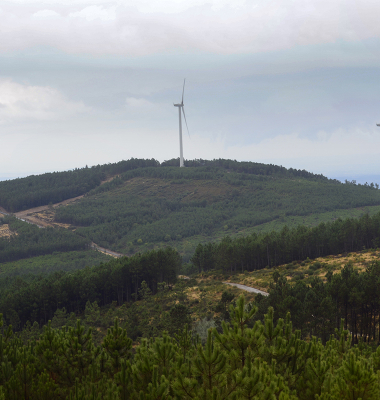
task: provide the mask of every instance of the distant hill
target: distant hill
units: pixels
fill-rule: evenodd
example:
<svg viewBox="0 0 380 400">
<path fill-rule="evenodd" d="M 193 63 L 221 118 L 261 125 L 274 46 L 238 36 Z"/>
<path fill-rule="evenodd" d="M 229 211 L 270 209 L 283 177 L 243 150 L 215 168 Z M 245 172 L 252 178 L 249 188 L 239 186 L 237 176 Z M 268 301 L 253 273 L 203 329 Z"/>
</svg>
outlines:
<svg viewBox="0 0 380 400">
<path fill-rule="evenodd" d="M 15 212 L 53 203 L 57 203 L 67 199 L 82 195 L 99 186 L 104 181 L 111 177 L 133 170 L 150 167 L 160 169 L 159 176 L 167 175 L 161 172 L 162 168 L 178 166 L 179 161 L 174 159 L 160 163 L 153 159 L 132 159 L 111 164 L 100 165 L 67 171 L 42 174 L 0 182 L 0 205 L 10 212 Z M 287 169 L 283 167 L 250 162 L 239 162 L 221 159 L 212 161 L 204 160 L 195 160 L 186 162 L 187 167 L 193 168 L 198 167 L 208 167 L 207 171 L 211 172 L 209 168 L 213 168 L 251 175 L 301 177 L 317 180 L 328 180 L 323 175 L 316 175 L 303 170 Z"/>
<path fill-rule="evenodd" d="M 135 168 L 151 166 L 156 164 L 156 160 L 132 160 L 111 164 L 99 165 L 88 168 L 77 169 L 69 171 L 49 173 L 10 180 L 0 182 L 0 205 L 12 213 L 52 203 L 57 203 L 67 199 L 85 194 L 90 190 L 100 185 L 102 181 L 109 177 Z"/>
<path fill-rule="evenodd" d="M 55 208 L 53 217 L 55 222 L 67 225 L 78 234 L 104 247 L 128 254 L 169 245 L 174 246 L 187 258 L 193 253 L 197 243 L 220 239 L 227 235 L 234 236 L 280 228 L 286 224 L 292 226 L 299 224 L 313 225 L 340 217 L 357 217 L 366 212 L 380 211 L 380 192 L 375 185 L 359 185 L 349 182 L 344 183 L 302 170 L 289 169 L 279 166 L 229 160 L 195 160 L 186 162 L 187 168 L 178 168 L 178 160 L 172 160 L 161 163 L 155 160 L 144 160 L 132 159 L 127 161 L 71 171 L 29 177 L 0 183 L 0 206 L 14 212 L 18 210 L 61 201 L 82 194 L 86 195 L 72 205 Z"/>
</svg>

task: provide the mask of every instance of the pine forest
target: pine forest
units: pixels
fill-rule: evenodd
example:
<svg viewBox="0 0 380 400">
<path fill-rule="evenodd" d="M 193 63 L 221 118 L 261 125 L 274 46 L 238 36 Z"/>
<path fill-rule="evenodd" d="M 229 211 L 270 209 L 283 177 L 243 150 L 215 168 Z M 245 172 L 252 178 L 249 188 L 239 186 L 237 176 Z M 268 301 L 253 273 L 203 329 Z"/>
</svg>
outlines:
<svg viewBox="0 0 380 400">
<path fill-rule="evenodd" d="M 0 399 L 56 399 L 81 400 L 112 399 L 161 400 L 165 399 L 256 400 L 371 400 L 380 398 L 380 194 L 378 184 L 331 180 L 321 175 L 279 166 L 229 160 L 187 160 L 185 168 L 177 168 L 178 161 L 132 160 L 0 182 Z"/>
</svg>

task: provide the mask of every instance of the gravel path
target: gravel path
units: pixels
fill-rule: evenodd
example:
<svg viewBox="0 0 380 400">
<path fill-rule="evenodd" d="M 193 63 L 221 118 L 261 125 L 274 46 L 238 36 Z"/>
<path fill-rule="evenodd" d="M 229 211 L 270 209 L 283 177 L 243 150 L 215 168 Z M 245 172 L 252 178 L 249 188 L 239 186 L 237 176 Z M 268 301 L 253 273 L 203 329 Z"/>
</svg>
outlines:
<svg viewBox="0 0 380 400">
<path fill-rule="evenodd" d="M 233 283 L 227 282 L 222 282 L 225 284 L 232 286 L 234 286 L 242 290 L 244 290 L 253 293 L 259 293 L 263 295 L 263 296 L 267 296 L 269 295 L 268 293 L 255 288 L 254 288 L 240 284 Z"/>
<path fill-rule="evenodd" d="M 92 242 L 91 247 L 107 255 L 109 255 L 116 258 L 124 257 L 125 255 L 99 246 Z"/>
</svg>

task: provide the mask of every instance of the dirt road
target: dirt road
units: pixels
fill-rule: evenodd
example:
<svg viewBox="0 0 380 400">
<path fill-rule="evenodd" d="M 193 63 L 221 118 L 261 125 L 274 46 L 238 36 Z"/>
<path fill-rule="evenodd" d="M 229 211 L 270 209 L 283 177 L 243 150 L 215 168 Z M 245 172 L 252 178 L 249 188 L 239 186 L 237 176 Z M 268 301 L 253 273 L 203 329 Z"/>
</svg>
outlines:
<svg viewBox="0 0 380 400">
<path fill-rule="evenodd" d="M 27 210 L 16 212 L 14 215 L 18 218 L 37 225 L 44 227 L 50 226 L 54 226 L 54 224 L 49 222 L 45 219 L 40 218 L 35 215 L 30 215 L 45 211 L 49 209 L 50 205 L 45 205 L 43 206 L 35 207 Z M 53 204 L 51 207 L 56 208 L 60 206 L 64 206 L 72 203 L 84 197 L 83 195 L 68 199 L 61 202 Z M 109 182 L 115 178 L 115 175 L 101 182 L 100 185 Z M 0 206 L 0 212 L 7 214 L 9 213 L 6 210 Z M 0 213 L 0 218 L 2 215 Z"/>
<path fill-rule="evenodd" d="M 54 224 L 44 219 L 40 218 L 36 215 L 30 215 L 35 214 L 45 211 L 49 209 L 49 205 L 44 205 L 15 213 L 14 215 L 18 218 L 37 225 L 45 227 L 54 226 Z M 84 197 L 81 195 L 52 205 L 53 208 L 58 208 L 56 207 L 67 205 L 76 201 Z"/>
<path fill-rule="evenodd" d="M 49 210 L 50 206 L 48 205 L 44 205 L 15 213 L 14 216 L 19 219 L 26 222 L 36 225 L 41 228 L 52 227 L 58 226 L 66 228 L 69 226 L 67 225 L 54 223 L 45 218 L 38 217 L 38 214 L 43 212 Z M 91 247 L 105 254 L 117 258 L 125 256 L 120 253 L 101 247 L 92 242 Z M 84 197 L 81 195 L 52 205 L 53 208 L 70 204 Z M 4 208 L 0 207 L 0 219 L 5 215 L 9 214 Z M 113 179 L 112 177 L 106 181 L 102 182 L 102 184 Z"/>
<path fill-rule="evenodd" d="M 266 296 L 270 295 L 268 293 L 255 288 L 254 288 L 240 284 L 233 283 L 227 282 L 222 282 L 225 284 L 232 286 L 234 286 L 242 290 L 244 290 L 252 293 L 263 294 L 261 295 Z"/>
<path fill-rule="evenodd" d="M 91 247 L 107 255 L 109 255 L 115 258 L 119 258 L 124 256 L 124 254 L 119 253 L 99 246 L 92 242 Z"/>
</svg>

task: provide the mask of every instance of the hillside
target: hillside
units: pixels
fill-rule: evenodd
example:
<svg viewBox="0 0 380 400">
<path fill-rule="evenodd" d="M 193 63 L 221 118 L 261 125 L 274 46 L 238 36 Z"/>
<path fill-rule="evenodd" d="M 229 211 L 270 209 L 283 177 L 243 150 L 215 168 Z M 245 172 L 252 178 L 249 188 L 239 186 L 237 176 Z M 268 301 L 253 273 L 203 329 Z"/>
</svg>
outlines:
<svg viewBox="0 0 380 400">
<path fill-rule="evenodd" d="M 25 204 L 15 215 L 45 227 L 41 228 L 10 215 L 0 214 L 0 322 L 0 340 L 3 344 L 4 372 L 0 377 L 0 398 L 20 399 L 27 392 L 30 398 L 145 398 L 241 398 L 316 399 L 350 398 L 352 386 L 360 393 L 354 398 L 378 399 L 380 360 L 380 297 L 378 293 L 380 270 L 380 193 L 374 185 L 345 184 L 303 171 L 222 160 L 208 163 L 197 161 L 193 167 L 178 169 L 169 163 L 146 167 L 140 159 L 131 161 L 126 171 L 112 175 L 113 166 L 90 168 L 82 177 L 103 171 L 93 185 L 80 190 L 59 191 L 59 203 L 43 204 L 62 187 L 72 188 L 66 174 L 55 174 L 56 182 L 50 188 L 44 176 L 8 183 L 2 194 L 8 199 L 6 214 L 13 205 Z M 91 242 L 127 253 L 130 257 L 112 258 L 90 249 Z M 266 291 L 268 295 L 248 293 L 227 285 L 223 282 L 240 283 Z M 33 195 L 33 210 L 24 210 L 29 193 L 38 193 L 37 187 L 46 189 L 47 196 L 42 200 Z M 214 362 L 220 363 L 211 394 L 210 380 L 205 368 L 215 369 Z"/>
<path fill-rule="evenodd" d="M 29 321 L 36 321 L 42 325 L 54 316 L 58 309 L 64 308 L 68 313 L 83 314 L 90 302 L 106 308 L 127 303 L 131 306 L 148 294 L 156 294 L 165 289 L 169 297 L 174 285 L 179 291 L 181 302 L 192 299 L 201 306 L 199 317 L 212 316 L 218 297 L 211 295 L 214 287 L 217 293 L 223 291 L 223 281 L 230 281 L 254 286 L 269 291 L 269 297 L 251 294 L 259 304 L 262 314 L 271 306 L 285 317 L 288 310 L 299 316 L 293 321 L 301 330 L 306 329 L 315 314 L 313 307 L 320 309 L 319 325 L 323 327 L 327 318 L 330 334 L 342 316 L 348 321 L 347 312 L 349 308 L 363 319 L 363 309 L 370 307 L 372 315 L 379 312 L 378 279 L 380 268 L 378 249 L 371 249 L 371 243 L 377 248 L 380 238 L 380 213 L 372 217 L 366 215 L 357 220 L 339 220 L 311 228 L 302 227 L 290 229 L 285 228 L 280 232 L 248 236 L 244 240 L 227 238 L 218 243 L 199 244 L 189 264 L 181 265 L 181 256 L 176 250 L 170 247 L 111 260 L 94 267 L 74 269 L 67 266 L 61 270 L 47 267 L 29 271 L 33 274 L 21 276 L 13 271 L 8 264 L 3 264 L 0 279 L 0 309 L 5 315 L 7 322 L 20 328 Z M 209 278 L 199 293 L 194 281 L 186 280 L 185 286 L 176 284 L 179 271 L 191 274 L 199 270 L 201 282 L 204 275 Z M 351 259 L 353 249 L 363 249 L 368 248 Z M 136 314 L 134 320 L 131 329 L 136 329 L 139 318 Z M 166 308 L 177 303 L 168 299 L 164 302 Z M 338 258 L 343 260 L 343 265 L 329 262 Z M 159 309 L 155 306 L 144 313 L 154 313 Z M 361 275 L 356 270 L 355 263 L 360 264 Z M 322 259 L 320 254 L 327 254 L 328 258 Z M 370 324 L 379 322 L 377 316 Z M 79 258 L 74 254 L 72 261 Z M 189 294 L 184 293 L 187 285 Z M 43 233 L 41 239 L 43 243 L 45 237 Z M 219 288 L 215 287 L 219 280 Z"/>
<path fill-rule="evenodd" d="M 103 322 L 97 305 L 88 303 L 85 322 L 75 322 L 62 309 L 41 334 L 36 323 L 24 330 L 20 336 L 14 335 L 10 326 L 1 335 L 3 356 L 6 361 L 4 372 L 0 377 L 0 399 L 41 398 L 84 399 L 142 399 L 146 400 L 203 399 L 258 399 L 299 400 L 378 399 L 380 388 L 378 375 L 380 367 L 379 350 L 362 342 L 353 347 L 348 331 L 341 326 L 325 343 L 313 338 L 302 339 L 300 331 L 294 331 L 290 315 L 277 320 L 271 307 L 263 318 L 257 319 L 258 309 L 254 303 L 246 303 L 242 296 L 229 308 L 228 321 L 222 321 L 222 327 L 216 327 L 205 318 L 201 331 L 202 336 L 188 329 L 189 316 L 183 303 L 173 306 L 163 320 L 149 319 L 149 311 L 154 308 L 160 310 L 163 305 L 163 296 L 152 297 L 149 293 L 144 293 L 148 312 L 135 313 L 132 317 L 143 316 L 146 322 L 159 322 L 162 327 L 170 327 L 170 332 L 162 332 L 133 344 L 123 317 L 130 309 L 119 310 L 113 325 L 101 339 L 91 327 Z M 222 309 L 227 307 L 232 299 L 227 295 L 228 300 L 221 304 Z"/>
<path fill-rule="evenodd" d="M 198 243 L 221 239 L 226 236 L 237 237 L 254 233 L 281 229 L 285 225 L 290 227 L 300 225 L 312 226 L 339 218 L 358 217 L 366 213 L 373 214 L 380 211 L 380 191 L 373 185 L 358 185 L 348 182 L 344 183 L 311 173 L 277 166 L 254 163 L 241 163 L 229 160 L 196 160 L 187 162 L 188 168 L 173 167 L 175 160 L 160 164 L 154 160 L 132 160 L 62 173 L 49 174 L 0 183 L 0 205 L 9 210 L 19 210 L 29 197 L 35 199 L 27 204 L 34 206 L 62 201 L 72 196 L 85 195 L 68 206 L 51 207 L 38 212 L 30 212 L 27 217 L 42 221 L 46 224 L 65 227 L 99 245 L 128 255 L 170 245 L 176 247 L 187 261 L 192 254 Z M 76 177 L 77 186 L 71 185 L 70 174 Z M 47 195 L 37 200 L 39 189 Z M 91 184 L 83 185 L 88 178 Z M 55 183 L 51 186 L 52 175 Z"/>
</svg>

